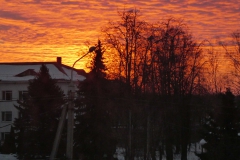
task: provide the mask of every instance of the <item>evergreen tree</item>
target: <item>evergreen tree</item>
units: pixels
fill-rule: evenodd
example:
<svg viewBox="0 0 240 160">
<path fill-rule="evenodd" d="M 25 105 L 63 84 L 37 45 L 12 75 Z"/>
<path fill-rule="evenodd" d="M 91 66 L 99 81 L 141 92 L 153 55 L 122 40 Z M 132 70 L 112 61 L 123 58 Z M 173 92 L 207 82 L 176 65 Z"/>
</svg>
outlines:
<svg viewBox="0 0 240 160">
<path fill-rule="evenodd" d="M 105 72 L 107 69 L 105 65 L 103 59 L 104 61 L 103 55 L 105 51 L 105 50 L 102 46 L 102 44 L 100 40 L 98 40 L 98 41 L 97 49 L 95 51 L 95 55 L 92 61 L 91 62 L 91 68 L 90 66 L 91 70 L 90 75 L 95 76 L 94 78 L 96 79 L 98 78 L 102 79 L 100 78 L 104 78 L 106 77 L 106 73 Z"/>
<path fill-rule="evenodd" d="M 105 72 L 106 68 L 103 59 L 103 53 L 104 53 L 101 42 L 98 41 L 97 49 L 95 51 L 95 57 L 93 58 L 91 70 L 87 77 L 85 81 L 80 83 L 78 92 L 80 99 L 78 99 L 76 103 L 78 107 L 76 112 L 75 141 L 75 153 L 84 157 L 84 159 L 96 160 L 107 159 L 112 158 L 115 147 L 111 132 L 111 110 L 108 98 L 110 90 L 108 86 L 109 81 L 105 78 L 106 74 Z"/>
<path fill-rule="evenodd" d="M 235 97 L 230 90 L 228 88 L 225 94 L 219 94 L 218 98 L 221 100 L 221 104 L 219 110 L 220 111 L 216 110 L 207 117 L 205 127 L 205 139 L 207 143 L 204 146 L 207 152 L 199 156 L 205 156 L 201 159 L 214 160 L 236 160 L 240 158 L 240 152 L 239 154 L 240 144 L 240 139 L 238 135 L 239 127 L 239 123 L 238 119 L 239 115 L 239 111 L 235 104 Z"/>
<path fill-rule="evenodd" d="M 44 65 L 42 65 L 38 74 L 34 79 L 29 81 L 28 92 L 28 97 L 22 101 L 18 101 L 19 106 L 15 106 L 19 111 L 19 118 L 15 119 L 14 123 L 17 134 L 17 153 L 19 158 L 30 159 L 38 157 L 45 158 L 43 157 L 49 156 L 51 151 L 55 134 L 57 129 L 58 121 L 61 111 L 61 106 L 64 102 L 64 96 L 63 92 L 59 86 L 57 85 L 57 81 L 51 78 L 48 68 Z"/>
</svg>

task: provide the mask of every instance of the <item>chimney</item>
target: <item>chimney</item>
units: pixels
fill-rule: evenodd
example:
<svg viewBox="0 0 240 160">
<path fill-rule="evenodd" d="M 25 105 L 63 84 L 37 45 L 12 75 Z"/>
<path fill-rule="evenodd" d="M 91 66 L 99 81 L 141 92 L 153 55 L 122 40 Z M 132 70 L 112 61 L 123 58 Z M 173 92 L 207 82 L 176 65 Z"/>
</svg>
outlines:
<svg viewBox="0 0 240 160">
<path fill-rule="evenodd" d="M 61 65 L 62 63 L 62 57 L 57 57 L 57 63 Z"/>
</svg>

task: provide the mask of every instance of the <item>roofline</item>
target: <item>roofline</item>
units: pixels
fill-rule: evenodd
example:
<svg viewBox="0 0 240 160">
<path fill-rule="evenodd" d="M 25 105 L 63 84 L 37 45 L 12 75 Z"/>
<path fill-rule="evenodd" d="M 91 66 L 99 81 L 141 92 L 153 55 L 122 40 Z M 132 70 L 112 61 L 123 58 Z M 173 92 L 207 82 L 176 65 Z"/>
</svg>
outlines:
<svg viewBox="0 0 240 160">
<path fill-rule="evenodd" d="M 68 69 L 72 69 L 78 73 L 80 75 L 86 76 L 87 74 L 85 70 L 83 69 L 79 69 L 73 68 L 70 66 L 60 63 L 56 62 L 57 61 L 53 61 L 51 62 L 8 62 L 0 63 L 0 65 L 36 65 L 47 64 L 51 64 L 59 66 L 57 65 L 59 65 L 64 67 Z"/>
<path fill-rule="evenodd" d="M 30 78 L 32 79 L 24 80 L 1 80 L 0 78 L 0 84 L 8 83 L 12 83 L 10 84 L 15 83 L 27 83 L 35 78 Z M 52 79 L 57 81 L 57 83 L 68 83 L 71 81 L 68 79 L 56 79 L 54 78 Z M 80 80 L 73 80 L 73 82 L 77 82 Z"/>
</svg>

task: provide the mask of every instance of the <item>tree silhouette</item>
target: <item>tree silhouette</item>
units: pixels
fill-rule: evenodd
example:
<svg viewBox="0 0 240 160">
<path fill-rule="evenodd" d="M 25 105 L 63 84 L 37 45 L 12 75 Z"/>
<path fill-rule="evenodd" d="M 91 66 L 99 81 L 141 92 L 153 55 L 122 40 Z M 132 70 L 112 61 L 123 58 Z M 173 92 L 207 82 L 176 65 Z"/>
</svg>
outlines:
<svg viewBox="0 0 240 160">
<path fill-rule="evenodd" d="M 110 22 L 104 31 L 106 36 L 106 40 L 109 45 L 118 55 L 116 61 L 118 65 L 116 70 L 119 74 L 118 79 L 123 81 L 130 87 L 125 91 L 130 93 L 128 99 L 133 102 L 128 104 L 128 112 L 129 121 L 128 148 L 126 148 L 128 152 L 128 158 L 132 159 L 132 153 L 134 150 L 133 145 L 137 139 L 133 139 L 131 134 L 136 131 L 132 127 L 133 123 L 145 120 L 149 122 L 143 122 L 142 127 L 147 135 L 151 135 L 150 126 L 158 126 L 165 134 L 161 139 L 166 141 L 164 143 L 168 160 L 173 160 L 173 147 L 176 143 L 180 153 L 181 147 L 181 160 L 187 160 L 187 147 L 190 137 L 190 114 L 191 106 L 190 104 L 193 94 L 198 94 L 202 87 L 201 82 L 203 66 L 201 45 L 194 40 L 185 23 L 180 19 L 170 18 L 158 23 L 158 25 L 148 23 L 141 20 L 139 11 L 135 9 L 119 13 L 121 20 L 116 22 Z M 153 116 L 148 114 L 160 113 L 159 117 L 154 122 L 161 121 L 161 126 L 158 124 L 150 125 Z M 145 136 L 147 142 L 145 150 L 150 157 L 150 136 Z M 151 106 L 147 103 L 157 98 L 161 103 L 155 104 Z M 135 102 L 137 98 L 143 100 L 140 105 Z M 143 111 L 141 117 L 137 115 L 139 111 Z M 172 127 L 174 126 L 181 126 L 179 127 Z M 135 114 L 133 111 L 137 111 Z"/>
<path fill-rule="evenodd" d="M 204 155 L 205 159 L 222 160 L 228 159 L 231 160 L 236 160 L 240 158 L 239 149 L 240 149 L 239 144 L 240 146 L 240 139 L 238 135 L 239 127 L 239 110 L 235 104 L 235 97 L 230 90 L 231 89 L 227 89 L 227 90 L 224 94 L 222 93 L 218 95 L 218 97 L 220 101 L 221 102 L 218 110 L 214 110 L 206 119 L 204 138 L 207 142 L 204 146 L 204 148 L 208 151 L 199 156 Z"/>
<path fill-rule="evenodd" d="M 77 109 L 75 113 L 76 113 L 76 120 L 75 129 L 76 127 L 75 136 L 75 152 L 78 156 L 82 156 L 86 159 L 96 160 L 101 159 L 110 159 L 115 151 L 115 145 L 113 140 L 111 128 L 112 124 L 111 117 L 111 111 L 108 98 L 109 98 L 111 91 L 108 85 L 109 81 L 104 77 L 106 76 L 105 72 L 106 68 L 103 59 L 103 55 L 104 51 L 100 40 L 98 42 L 97 48 L 95 51 L 95 57 L 93 58 L 91 70 L 87 77 L 84 81 L 79 83 L 79 89 L 78 93 L 80 98 L 76 102 Z"/>
<path fill-rule="evenodd" d="M 58 119 L 60 116 L 61 110 L 61 106 L 64 102 L 63 96 L 64 96 L 63 92 L 57 84 L 57 81 L 51 78 L 48 68 L 43 64 L 40 69 L 39 73 L 37 75 L 34 79 L 29 81 L 28 92 L 28 97 L 22 101 L 18 101 L 19 106 L 15 106 L 19 111 L 19 118 L 16 118 L 14 122 L 15 129 L 17 136 L 17 153 L 19 158 L 30 159 L 36 157 L 41 157 L 43 158 L 50 155 L 51 150 L 55 134 L 56 129 L 58 124 Z"/>
<path fill-rule="evenodd" d="M 120 83 L 125 83 L 124 85 L 126 88 L 126 93 L 125 93 L 127 100 L 123 108 L 125 114 L 122 115 L 122 120 L 127 123 L 128 128 L 124 130 L 128 130 L 124 136 L 128 138 L 126 150 L 127 150 L 126 158 L 132 159 L 132 152 L 134 152 L 132 146 L 134 143 L 132 137 L 133 128 L 131 123 L 137 119 L 133 120 L 134 117 L 137 117 L 133 111 L 137 111 L 138 109 L 133 107 L 140 107 L 135 103 L 134 98 L 135 95 L 141 96 L 141 91 L 139 85 L 142 85 L 142 75 L 146 75 L 143 73 L 142 66 L 143 66 L 142 61 L 146 60 L 145 49 L 146 37 L 145 32 L 148 31 L 147 25 L 144 21 L 140 20 L 140 12 L 136 8 L 131 10 L 124 10 L 123 12 L 119 12 L 120 21 L 110 22 L 108 26 L 103 30 L 106 36 L 106 40 L 111 49 L 115 51 L 113 54 L 116 53 L 114 58 L 115 66 L 116 78 L 122 82 Z M 138 108 L 141 110 L 143 108 Z"/>
<path fill-rule="evenodd" d="M 106 73 L 105 72 L 107 69 L 105 63 L 104 65 L 104 60 L 103 55 L 105 51 L 105 49 L 104 49 L 100 40 L 98 40 L 98 42 L 97 47 L 95 51 L 95 55 L 92 61 L 91 60 L 91 65 L 90 69 L 91 67 L 90 75 L 91 75 L 95 76 L 96 80 L 98 78 L 104 78 L 106 77 Z"/>
</svg>

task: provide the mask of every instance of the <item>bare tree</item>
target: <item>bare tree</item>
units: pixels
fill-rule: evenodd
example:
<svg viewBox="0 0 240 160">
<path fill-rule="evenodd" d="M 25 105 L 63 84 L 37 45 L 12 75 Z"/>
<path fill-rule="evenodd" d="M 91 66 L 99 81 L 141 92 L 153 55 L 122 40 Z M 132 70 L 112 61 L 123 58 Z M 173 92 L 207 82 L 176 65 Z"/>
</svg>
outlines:
<svg viewBox="0 0 240 160">
<path fill-rule="evenodd" d="M 239 54 L 240 54 L 240 30 L 238 30 L 232 33 L 233 43 L 235 47 L 235 52 Z"/>
<path fill-rule="evenodd" d="M 128 91 L 127 92 L 131 93 L 132 97 L 140 94 L 140 85 L 142 80 L 142 76 L 141 63 L 143 60 L 143 51 L 145 48 L 146 39 L 144 34 L 146 29 L 147 24 L 139 18 L 141 13 L 135 9 L 134 10 L 124 11 L 119 13 L 121 20 L 116 22 L 110 22 L 109 24 L 103 31 L 105 34 L 107 43 L 117 52 L 117 56 L 118 68 L 114 71 L 118 71 L 118 77 L 121 81 L 125 82 L 128 87 Z M 125 116 L 129 119 L 129 129 L 128 138 L 129 136 L 128 145 L 128 158 L 131 159 L 132 151 L 132 122 L 134 122 L 133 118 L 138 116 L 131 112 L 135 111 L 133 101 L 127 105 L 128 115 Z M 130 94 L 127 98 L 130 99 Z M 130 100 L 127 101 L 130 102 Z"/>
<path fill-rule="evenodd" d="M 232 39 L 231 44 L 221 43 L 220 44 L 223 48 L 228 58 L 230 58 L 230 64 L 228 68 L 230 75 L 229 74 L 231 80 L 230 82 L 228 81 L 230 84 L 226 84 L 231 88 L 238 88 L 234 91 L 238 91 L 240 86 L 240 51 L 240 30 L 237 30 L 231 34 Z M 229 80 L 229 77 L 228 78 Z"/>
<path fill-rule="evenodd" d="M 204 69 L 205 74 L 204 75 L 203 80 L 204 86 L 209 93 L 220 93 L 222 88 L 223 88 L 223 81 L 222 83 L 223 77 L 222 79 L 223 74 L 220 72 L 221 64 L 222 66 L 220 59 L 222 55 L 220 54 L 222 53 L 217 52 L 214 46 L 208 41 L 207 40 L 204 44 L 203 48 L 205 57 L 207 63 Z"/>
<path fill-rule="evenodd" d="M 132 125 L 135 125 L 133 118 L 138 116 L 132 113 L 132 109 L 139 110 L 134 107 L 142 107 L 142 117 L 141 121 L 144 119 L 146 126 L 143 125 L 147 135 L 146 148 L 146 159 L 150 154 L 150 149 L 151 135 L 155 134 L 152 127 L 162 127 L 157 131 L 163 130 L 165 133 L 165 141 L 167 156 L 168 160 L 173 160 L 173 146 L 176 141 L 174 138 L 176 133 L 181 141 L 178 143 L 181 144 L 182 160 L 187 160 L 187 145 L 189 140 L 190 134 L 189 130 L 190 126 L 190 100 L 192 95 L 198 93 L 201 86 L 200 80 L 203 75 L 202 70 L 204 63 L 202 56 L 201 44 L 197 44 L 194 40 L 187 27 L 182 20 L 171 18 L 157 24 L 150 24 L 140 20 L 138 10 L 131 10 L 120 13 L 121 21 L 115 22 L 110 22 L 108 26 L 103 30 L 106 36 L 106 42 L 115 50 L 118 55 L 116 60 L 118 63 L 118 78 L 127 84 L 132 97 L 142 99 L 143 103 L 132 101 L 128 105 L 129 114 L 125 116 L 129 118 L 129 140 L 128 147 L 129 159 L 131 159 L 131 148 L 132 142 L 131 138 L 132 130 Z M 159 113 L 158 119 L 154 119 L 155 123 L 149 123 L 153 121 L 153 113 Z"/>
<path fill-rule="evenodd" d="M 119 65 L 118 68 L 119 77 L 120 77 L 128 84 L 132 86 L 136 86 L 137 84 L 138 74 L 137 70 L 138 56 L 139 50 L 141 50 L 142 39 L 142 35 L 141 35 L 145 28 L 144 28 L 146 23 L 143 21 L 139 20 L 139 11 L 135 9 L 136 10 L 132 10 L 120 12 L 119 11 L 119 15 L 121 19 L 121 21 L 113 22 L 109 22 L 109 24 L 106 28 L 102 29 L 106 36 L 107 42 L 118 54 Z"/>
<path fill-rule="evenodd" d="M 189 140 L 190 134 L 189 130 L 190 120 L 190 108 L 189 102 L 192 94 L 197 92 L 198 82 L 198 78 L 203 73 L 201 73 L 204 62 L 202 62 L 202 51 L 199 44 L 195 43 L 185 24 L 184 25 L 183 21 L 170 18 L 160 24 L 160 29 L 159 33 L 155 38 L 155 43 L 157 43 L 155 50 L 155 54 L 156 54 L 154 62 L 157 67 L 156 78 L 159 83 L 156 87 L 160 97 L 162 97 L 164 109 L 165 113 L 163 119 L 165 124 L 166 140 L 166 151 L 168 160 L 172 160 L 173 156 L 172 149 L 174 141 L 173 139 L 174 135 L 174 129 L 179 129 L 180 136 L 181 140 L 181 149 L 182 160 L 187 160 L 187 145 Z"/>
</svg>

